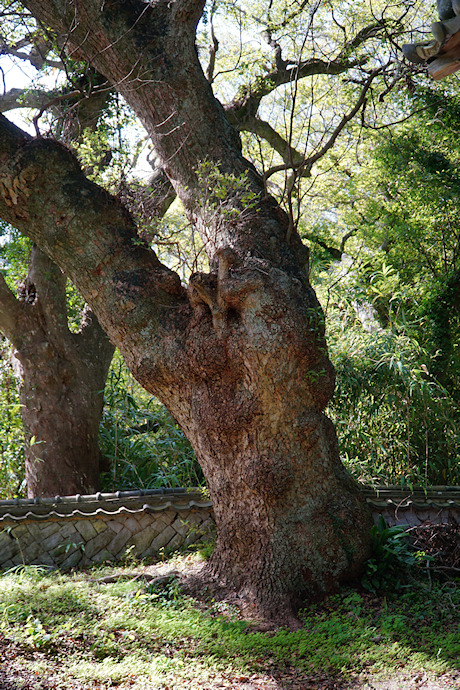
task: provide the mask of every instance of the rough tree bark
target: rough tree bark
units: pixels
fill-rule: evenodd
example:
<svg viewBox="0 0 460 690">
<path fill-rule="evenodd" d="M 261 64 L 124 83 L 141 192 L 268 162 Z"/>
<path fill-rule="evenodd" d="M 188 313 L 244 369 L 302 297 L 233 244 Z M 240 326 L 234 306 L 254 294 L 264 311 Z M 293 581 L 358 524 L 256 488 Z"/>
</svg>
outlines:
<svg viewBox="0 0 460 690">
<path fill-rule="evenodd" d="M 12 326 L 9 330 L 17 353 L 13 359 L 20 383 L 21 415 L 25 433 L 25 474 L 29 497 L 94 492 L 100 488 L 101 456 L 98 444 L 98 430 L 102 412 L 104 385 L 114 349 L 91 310 L 85 311 L 80 332 L 72 335 L 67 328 L 66 277 L 36 246 L 31 253 L 28 275 L 19 295 L 20 306 L 14 303 L 3 280 L 0 289 L 0 329 L 8 314 Z M 42 94 L 43 102 L 35 105 L 41 109 L 52 108 L 57 119 L 53 128 L 56 136 L 66 143 L 79 140 L 85 128 L 95 130 L 110 91 L 105 78 L 89 67 L 68 99 L 57 93 Z M 8 97 L 0 97 L 0 110 L 15 106 Z M 49 52 L 50 46 L 39 45 L 39 53 L 44 56 Z M 16 89 L 19 101 L 24 91 Z"/>
<path fill-rule="evenodd" d="M 334 370 L 327 356 L 322 312 L 308 279 L 308 252 L 282 210 L 266 192 L 260 177 L 242 155 L 240 141 L 201 70 L 194 43 L 195 29 L 204 3 L 188 0 L 78 2 L 28 0 L 25 5 L 42 21 L 62 33 L 69 30 L 69 47 L 93 64 L 120 91 L 145 124 L 167 174 L 204 241 L 212 272 L 192 275 L 186 290 L 177 276 L 160 263 L 152 251 L 136 242 L 134 223 L 118 201 L 85 179 L 71 153 L 51 140 L 33 140 L 0 116 L 0 216 L 29 235 L 59 264 L 83 294 L 140 383 L 163 401 L 191 440 L 206 477 L 215 510 L 218 532 L 217 546 L 209 566 L 214 575 L 238 590 L 258 614 L 285 624 L 303 597 L 323 595 L 359 573 L 368 554 L 370 517 L 360 493 L 340 463 L 334 428 L 323 412 L 334 390 Z M 46 168 L 47 184 L 38 195 L 37 178 Z M 213 194 L 217 185 L 225 194 Z"/>
<path fill-rule="evenodd" d="M 86 310 L 79 331 L 73 334 L 68 328 L 65 284 L 67 280 L 59 268 L 36 247 L 32 251 L 27 278 L 21 287 L 18 300 L 11 292 L 0 273 L 0 329 L 15 347 L 13 362 L 20 379 L 19 393 L 25 436 L 25 465 L 28 497 L 93 493 L 100 488 L 100 455 L 98 436 L 103 404 L 103 391 L 114 349 L 91 310 Z"/>
</svg>

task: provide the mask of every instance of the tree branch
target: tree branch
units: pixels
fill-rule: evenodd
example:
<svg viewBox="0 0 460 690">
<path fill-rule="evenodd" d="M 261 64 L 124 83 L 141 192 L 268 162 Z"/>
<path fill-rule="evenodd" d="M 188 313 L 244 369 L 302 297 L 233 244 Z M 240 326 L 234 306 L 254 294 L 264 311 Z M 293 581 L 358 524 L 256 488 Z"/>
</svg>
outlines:
<svg viewBox="0 0 460 690">
<path fill-rule="evenodd" d="M 22 60 L 30 62 L 32 66 L 39 70 L 45 65 L 60 69 L 64 69 L 63 61 L 46 58 L 51 49 L 50 44 L 42 39 L 35 41 L 33 35 L 29 35 L 14 45 L 10 44 L 4 37 L 0 36 L 0 53 L 12 56 Z M 29 52 L 25 52 L 20 49 L 30 45 L 32 46 Z"/>
<path fill-rule="evenodd" d="M 139 332 L 148 324 L 157 323 L 158 332 L 178 327 L 177 307 L 187 307 L 186 294 L 177 275 L 161 264 L 155 254 L 138 238 L 132 218 L 117 199 L 85 178 L 76 159 L 68 149 L 54 141 L 46 139 L 32 139 L 0 114 L 0 216 L 40 245 L 62 268 L 97 314 L 105 331 L 117 344 L 127 330 Z M 47 185 L 43 185 L 44 170 L 46 174 Z"/>
<path fill-rule="evenodd" d="M 367 57 L 351 59 L 350 54 L 371 38 L 375 37 L 380 31 L 384 30 L 385 22 L 378 22 L 364 28 L 358 32 L 354 38 L 346 43 L 336 57 L 330 60 L 312 59 L 301 61 L 282 59 L 280 45 L 273 39 L 270 31 L 266 32 L 267 41 L 275 51 L 275 62 L 276 68 L 264 76 L 260 76 L 253 83 L 241 86 L 238 92 L 231 102 L 224 106 L 229 119 L 238 129 L 249 118 L 255 116 L 263 98 L 281 85 L 290 83 L 296 80 L 320 74 L 329 75 L 338 75 L 356 67 L 361 66 L 367 61 Z"/>
<path fill-rule="evenodd" d="M 320 238 L 309 234 L 305 237 L 312 242 L 320 246 L 328 252 L 335 261 L 341 261 L 345 250 L 345 245 L 348 239 L 350 239 L 357 231 L 356 227 L 348 232 L 342 237 L 339 249 L 328 244 Z"/>
<path fill-rule="evenodd" d="M 344 115 L 333 131 L 326 143 L 314 154 L 297 163 L 282 164 L 274 166 L 264 173 L 265 180 L 277 172 L 289 169 L 295 170 L 298 175 L 308 175 L 311 167 L 333 147 L 338 137 L 346 125 L 354 118 L 366 101 L 367 94 L 375 77 L 384 70 L 386 66 L 375 69 L 371 72 L 365 84 L 355 105 L 348 114 Z"/>
<path fill-rule="evenodd" d="M 327 75 L 338 75 L 363 64 L 366 60 L 352 60 L 339 58 L 329 61 L 318 59 L 313 59 L 301 62 L 300 64 L 288 63 L 286 69 L 280 70 L 274 70 L 265 76 L 258 79 L 256 83 L 242 86 L 232 101 L 224 106 L 228 118 L 232 124 L 238 128 L 251 116 L 255 116 L 259 107 L 261 100 L 281 85 L 311 76 L 322 74 Z"/>
<path fill-rule="evenodd" d="M 239 128 L 243 131 L 255 133 L 269 143 L 272 147 L 282 158 L 288 167 L 305 162 L 305 156 L 289 145 L 288 141 L 283 138 L 269 123 L 257 117 L 251 117 Z M 300 168 L 300 175 L 309 176 L 309 171 L 305 168 Z"/>
<path fill-rule="evenodd" d="M 212 11 L 211 9 L 210 24 L 210 33 L 211 43 L 209 46 L 209 60 L 208 65 L 206 71 L 206 77 L 209 83 L 212 83 L 214 74 L 216 55 L 219 47 L 219 43 L 215 35 L 213 22 L 212 19 Z"/>
<path fill-rule="evenodd" d="M 0 114 L 17 108 L 45 108 L 51 99 L 58 95 L 58 91 L 49 91 L 38 89 L 28 90 L 16 88 L 12 88 L 1 96 L 0 97 Z"/>
</svg>

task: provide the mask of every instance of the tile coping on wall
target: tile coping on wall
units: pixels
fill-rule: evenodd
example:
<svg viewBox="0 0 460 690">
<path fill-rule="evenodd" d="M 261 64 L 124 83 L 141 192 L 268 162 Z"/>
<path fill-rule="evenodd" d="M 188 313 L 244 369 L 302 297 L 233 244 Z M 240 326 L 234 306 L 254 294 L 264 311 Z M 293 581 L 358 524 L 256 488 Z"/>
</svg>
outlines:
<svg viewBox="0 0 460 690">
<path fill-rule="evenodd" d="M 128 554 L 140 558 L 155 557 L 164 550 L 172 551 L 212 539 L 215 531 L 212 503 L 201 489 L 162 489 L 158 490 L 125 491 L 49 498 L 24 499 L 16 498 L 0 502 L 0 571 L 27 564 L 34 564 L 63 569 L 88 566 L 107 561 L 121 561 Z M 398 487 L 361 487 L 375 521 L 382 514 L 388 525 L 405 523 L 410 526 L 428 522 L 437 524 L 451 522 L 457 523 L 460 510 L 460 487 L 431 487 L 426 490 L 415 488 L 411 490 Z"/>
<path fill-rule="evenodd" d="M 153 513 L 170 509 L 178 511 L 189 510 L 193 508 L 212 509 L 212 504 L 202 490 L 195 488 L 189 489 L 178 488 L 130 491 L 118 491 L 114 493 L 98 493 L 90 495 L 76 495 L 72 496 L 26 499 L 17 498 L 0 501 L 0 520 L 18 520 L 107 516 L 125 513 Z M 373 512 L 387 508 L 428 510 L 433 509 L 449 509 L 455 511 L 460 510 L 460 487 L 436 486 L 425 488 L 421 487 L 403 488 L 399 486 L 362 486 L 362 492 Z"/>
<path fill-rule="evenodd" d="M 0 501 L 0 520 L 35 520 L 55 518 L 85 518 L 105 516 L 112 516 L 122 514 L 155 513 L 167 510 L 182 511 L 188 511 L 192 509 L 212 509 L 212 504 L 199 489 L 175 489 L 171 490 L 136 491 L 109 493 L 99 493 L 91 495 L 81 495 L 49 498 L 21 499 L 10 499 L 6 501 Z"/>
</svg>

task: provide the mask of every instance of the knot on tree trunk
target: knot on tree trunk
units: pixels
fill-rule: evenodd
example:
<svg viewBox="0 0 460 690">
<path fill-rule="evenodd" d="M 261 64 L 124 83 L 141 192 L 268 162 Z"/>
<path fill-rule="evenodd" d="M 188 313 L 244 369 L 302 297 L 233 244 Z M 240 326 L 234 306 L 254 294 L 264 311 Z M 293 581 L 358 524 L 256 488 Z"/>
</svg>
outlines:
<svg viewBox="0 0 460 690">
<path fill-rule="evenodd" d="M 267 282 L 271 283 L 273 278 L 270 274 L 271 263 L 248 255 L 243 261 L 231 247 L 224 247 L 217 250 L 216 254 L 218 265 L 217 272 L 206 273 L 198 272 L 191 275 L 188 288 L 189 299 L 195 313 L 195 322 L 210 312 L 212 316 L 213 326 L 218 335 L 223 335 L 229 321 L 233 319 L 243 310 L 247 297 L 265 286 Z"/>
</svg>

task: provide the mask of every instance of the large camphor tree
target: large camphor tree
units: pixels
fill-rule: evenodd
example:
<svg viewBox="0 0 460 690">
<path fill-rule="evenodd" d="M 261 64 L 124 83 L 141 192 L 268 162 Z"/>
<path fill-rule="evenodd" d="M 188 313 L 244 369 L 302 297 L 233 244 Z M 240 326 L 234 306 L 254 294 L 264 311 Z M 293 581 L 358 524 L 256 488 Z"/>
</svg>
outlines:
<svg viewBox="0 0 460 690">
<path fill-rule="evenodd" d="M 327 354 L 322 311 L 308 279 L 308 254 L 290 217 L 269 193 L 263 178 L 244 156 L 237 128 L 263 132 L 278 147 L 296 175 L 305 175 L 321 154 L 331 148 L 342 127 L 360 110 L 375 72 L 369 72 L 356 103 L 329 138 L 310 158 L 300 157 L 256 112 L 263 97 L 281 84 L 313 74 L 340 74 L 360 63 L 350 57 L 350 52 L 379 30 L 377 24 L 360 31 L 333 60 L 313 58 L 290 65 L 270 34 L 276 60 L 272 71 L 248 89 L 243 87 L 225 109 L 217 100 L 199 62 L 194 35 L 205 4 L 202 0 L 86 0 L 28 0 L 24 4 L 41 23 L 63 37 L 67 54 L 91 64 L 119 91 L 146 127 L 163 170 L 182 203 L 189 220 L 200 233 L 211 270 L 192 274 L 187 286 L 139 239 L 133 219 L 118 199 L 87 179 L 71 151 L 51 139 L 30 136 L 0 116 L 0 216 L 29 236 L 78 287 L 139 382 L 165 404 L 192 443 L 205 475 L 216 517 L 219 538 L 207 570 L 252 605 L 256 614 L 280 622 L 290 622 L 296 607 L 306 596 L 319 596 L 335 589 L 340 583 L 359 574 L 369 553 L 370 515 L 358 489 L 340 463 L 334 427 L 323 412 L 334 391 L 334 371 Z M 309 21 L 305 2 L 297 8 Z"/>
</svg>

